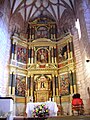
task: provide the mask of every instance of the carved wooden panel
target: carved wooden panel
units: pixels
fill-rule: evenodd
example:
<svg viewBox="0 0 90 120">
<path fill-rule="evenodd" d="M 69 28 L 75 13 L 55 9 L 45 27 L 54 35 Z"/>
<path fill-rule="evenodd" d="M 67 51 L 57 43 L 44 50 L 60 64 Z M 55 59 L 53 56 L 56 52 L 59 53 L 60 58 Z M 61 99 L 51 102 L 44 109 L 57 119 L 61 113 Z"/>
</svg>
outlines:
<svg viewBox="0 0 90 120">
<path fill-rule="evenodd" d="M 43 102 L 48 101 L 49 97 L 49 91 L 45 90 L 40 91 L 42 90 L 38 90 L 36 93 L 36 102 Z"/>
</svg>

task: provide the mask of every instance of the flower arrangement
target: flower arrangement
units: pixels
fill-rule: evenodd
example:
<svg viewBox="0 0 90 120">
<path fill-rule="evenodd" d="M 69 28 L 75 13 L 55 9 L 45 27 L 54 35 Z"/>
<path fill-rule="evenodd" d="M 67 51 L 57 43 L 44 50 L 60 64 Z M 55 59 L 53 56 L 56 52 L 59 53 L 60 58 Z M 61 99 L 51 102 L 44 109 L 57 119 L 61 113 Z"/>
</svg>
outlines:
<svg viewBox="0 0 90 120">
<path fill-rule="evenodd" d="M 34 107 L 33 113 L 33 117 L 45 117 L 49 116 L 49 111 L 48 107 L 44 104 L 40 104 L 42 105 L 36 105 L 38 106 Z"/>
</svg>

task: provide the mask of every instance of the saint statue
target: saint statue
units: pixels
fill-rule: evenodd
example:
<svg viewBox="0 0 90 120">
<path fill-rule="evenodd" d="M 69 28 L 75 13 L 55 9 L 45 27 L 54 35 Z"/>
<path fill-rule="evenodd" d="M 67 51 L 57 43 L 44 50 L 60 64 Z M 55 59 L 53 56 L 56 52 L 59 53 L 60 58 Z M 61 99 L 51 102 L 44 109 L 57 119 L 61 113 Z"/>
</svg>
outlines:
<svg viewBox="0 0 90 120">
<path fill-rule="evenodd" d="M 44 82 L 41 82 L 41 88 L 45 88 Z"/>
</svg>

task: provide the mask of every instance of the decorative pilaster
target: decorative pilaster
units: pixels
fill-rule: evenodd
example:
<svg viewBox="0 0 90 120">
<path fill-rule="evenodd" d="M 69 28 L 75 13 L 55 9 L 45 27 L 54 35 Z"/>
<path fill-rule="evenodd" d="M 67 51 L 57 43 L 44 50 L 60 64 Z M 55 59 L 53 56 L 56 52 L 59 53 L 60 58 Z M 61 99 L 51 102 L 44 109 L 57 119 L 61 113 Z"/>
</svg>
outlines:
<svg viewBox="0 0 90 120">
<path fill-rule="evenodd" d="M 31 39 L 31 26 L 29 26 L 30 28 L 30 41 Z"/>
<path fill-rule="evenodd" d="M 15 76 L 14 72 L 11 72 L 10 75 L 9 88 L 9 95 L 15 95 Z"/>
<path fill-rule="evenodd" d="M 26 75 L 26 89 L 25 96 L 28 97 L 28 77 Z"/>
<path fill-rule="evenodd" d="M 70 53 L 69 46 L 69 42 L 67 42 L 67 50 L 68 60 L 70 57 Z"/>
<path fill-rule="evenodd" d="M 50 30 L 51 34 L 51 39 L 53 39 L 53 36 L 52 31 L 53 27 L 51 25 L 51 32 Z"/>
<path fill-rule="evenodd" d="M 12 40 L 11 47 L 11 59 L 16 60 L 16 44 L 17 44 L 15 40 Z"/>
<path fill-rule="evenodd" d="M 74 93 L 73 82 L 73 73 L 74 72 L 70 71 L 70 77 L 69 75 L 70 79 L 70 91 L 72 95 Z"/>
<path fill-rule="evenodd" d="M 31 76 L 29 77 L 27 77 L 27 95 L 30 96 L 31 96 L 31 92 L 30 94 L 31 88 Z"/>
<path fill-rule="evenodd" d="M 31 96 L 33 96 L 33 74 L 31 77 Z"/>
<path fill-rule="evenodd" d="M 32 50 L 31 59 L 31 64 L 35 63 L 34 62 L 34 48 L 32 46 Z"/>
<path fill-rule="evenodd" d="M 59 87 L 58 82 L 58 76 L 56 74 L 55 79 L 55 89 L 56 91 L 55 92 L 57 96 L 59 91 L 58 90 L 58 85 Z"/>
<path fill-rule="evenodd" d="M 11 42 L 11 59 L 14 59 L 14 54 L 15 52 L 13 40 Z"/>
<path fill-rule="evenodd" d="M 77 91 L 76 82 L 76 74 L 74 70 L 73 75 L 73 85 L 74 93 L 78 92 Z"/>
<path fill-rule="evenodd" d="M 59 88 L 58 92 L 59 90 L 59 96 L 61 94 L 61 90 L 60 81 L 60 76 L 58 76 L 58 90 Z"/>
<path fill-rule="evenodd" d="M 36 64 L 37 58 L 36 48 L 34 46 L 34 58 L 33 56 L 34 60 L 34 64 L 35 62 Z"/>
<path fill-rule="evenodd" d="M 51 49 L 51 62 L 54 63 L 54 53 L 53 55 L 54 51 L 53 53 L 53 46 Z"/>
<path fill-rule="evenodd" d="M 74 53 L 73 46 L 73 42 L 71 40 L 69 44 L 70 54 L 70 58 L 73 58 L 74 55 L 72 54 Z"/>
<path fill-rule="evenodd" d="M 13 56 L 14 59 L 12 60 L 17 60 L 17 40 L 14 39 L 13 42 L 13 49 L 14 55 L 13 53 L 14 57 Z"/>
<path fill-rule="evenodd" d="M 29 46 L 28 53 L 28 64 L 30 64 L 31 60 L 31 50 Z"/>
<path fill-rule="evenodd" d="M 57 63 L 56 54 L 56 47 L 54 47 L 54 62 Z"/>
<path fill-rule="evenodd" d="M 53 98 L 55 95 L 55 82 L 54 75 L 52 76 L 53 88 Z"/>
<path fill-rule="evenodd" d="M 31 39 L 34 39 L 34 31 L 35 31 L 34 27 L 31 27 Z"/>
</svg>

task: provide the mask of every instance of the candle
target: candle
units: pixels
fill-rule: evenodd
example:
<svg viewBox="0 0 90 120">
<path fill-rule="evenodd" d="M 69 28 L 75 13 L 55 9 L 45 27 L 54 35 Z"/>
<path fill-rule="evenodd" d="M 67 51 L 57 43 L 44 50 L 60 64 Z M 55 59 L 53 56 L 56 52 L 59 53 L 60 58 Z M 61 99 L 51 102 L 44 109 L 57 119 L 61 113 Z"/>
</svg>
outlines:
<svg viewBox="0 0 90 120">
<path fill-rule="evenodd" d="M 53 103 L 54 102 L 54 98 L 52 98 Z"/>
</svg>

